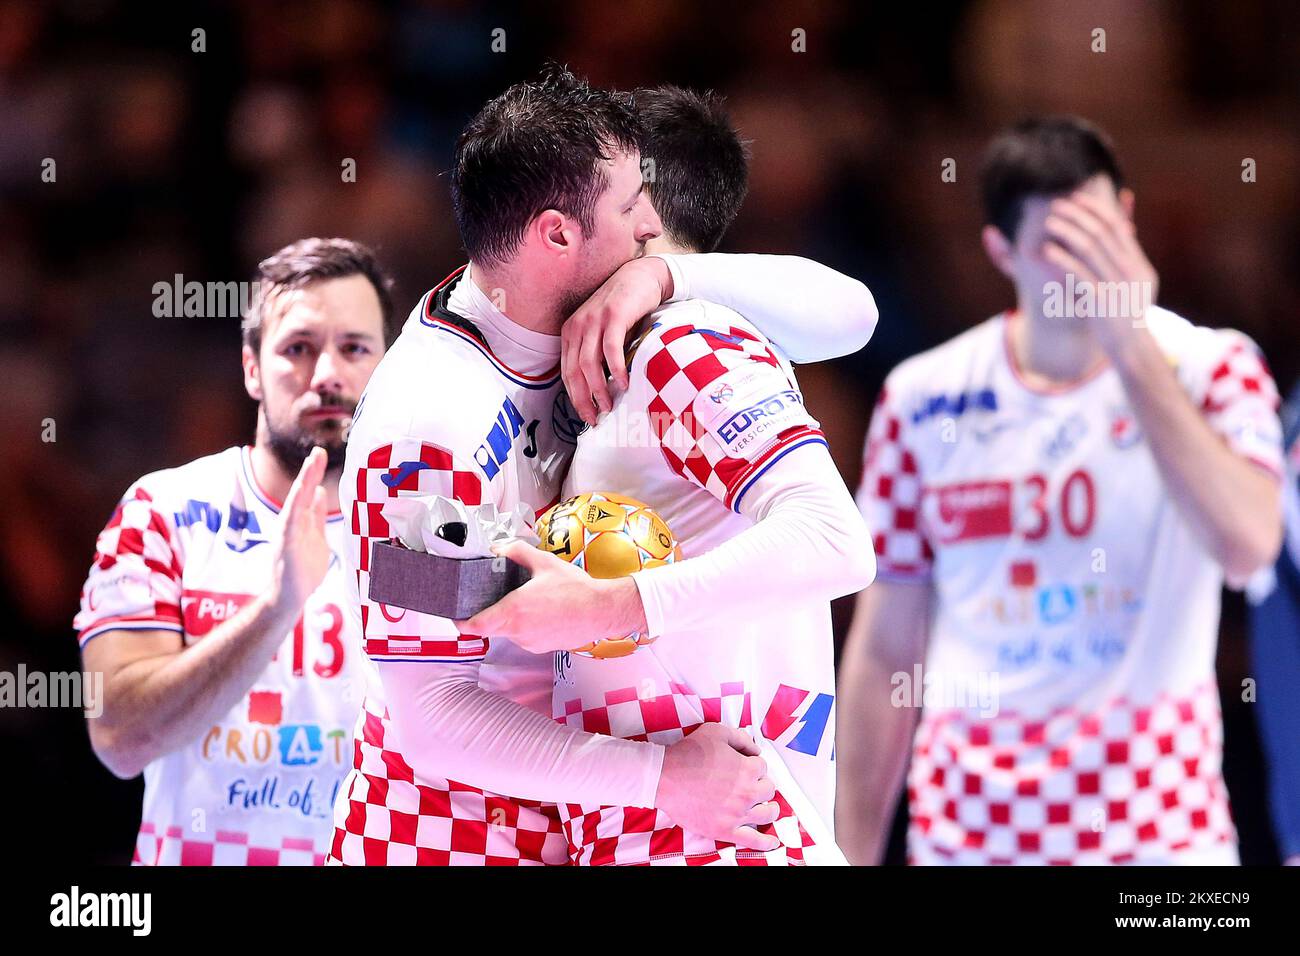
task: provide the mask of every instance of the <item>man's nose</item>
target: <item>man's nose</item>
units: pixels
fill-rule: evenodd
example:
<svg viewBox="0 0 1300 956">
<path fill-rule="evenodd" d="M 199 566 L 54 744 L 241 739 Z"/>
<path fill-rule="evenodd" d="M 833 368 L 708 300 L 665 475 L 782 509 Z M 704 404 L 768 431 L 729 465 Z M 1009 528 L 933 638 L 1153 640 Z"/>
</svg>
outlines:
<svg viewBox="0 0 1300 956">
<path fill-rule="evenodd" d="M 316 391 L 342 391 L 342 381 L 340 373 L 340 364 L 332 349 L 326 348 L 319 353 L 313 372 L 311 388 Z"/>
<path fill-rule="evenodd" d="M 647 199 L 643 198 L 642 202 L 644 207 L 636 238 L 640 243 L 656 238 L 662 234 L 663 228 L 660 218 L 653 206 Z"/>
</svg>

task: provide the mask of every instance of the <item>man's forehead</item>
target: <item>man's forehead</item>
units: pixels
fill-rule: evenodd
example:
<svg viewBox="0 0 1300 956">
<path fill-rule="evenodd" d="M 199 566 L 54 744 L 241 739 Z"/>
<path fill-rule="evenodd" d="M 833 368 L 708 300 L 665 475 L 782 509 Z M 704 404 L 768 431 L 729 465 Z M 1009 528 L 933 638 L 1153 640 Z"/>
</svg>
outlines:
<svg viewBox="0 0 1300 956">
<path fill-rule="evenodd" d="M 1057 194 L 1036 194 L 1026 198 L 1026 206 L 1030 208 L 1039 208 L 1046 209 L 1055 199 L 1066 198 L 1073 194 L 1082 192 L 1101 199 L 1113 198 L 1117 195 L 1112 182 L 1109 177 L 1104 174 L 1099 173 L 1069 191 Z"/>
<path fill-rule="evenodd" d="M 355 275 L 335 279 L 319 280 L 295 287 L 275 287 L 265 291 L 264 332 L 269 328 L 272 336 L 277 337 L 303 332 L 322 332 L 333 326 L 341 326 L 341 331 L 356 334 L 378 334 L 382 323 L 382 315 L 377 295 L 364 276 Z"/>
<path fill-rule="evenodd" d="M 612 153 L 609 158 L 602 161 L 616 177 L 621 177 L 624 182 L 640 179 L 640 157 L 639 150 L 633 149 L 629 150 L 619 150 Z"/>
</svg>

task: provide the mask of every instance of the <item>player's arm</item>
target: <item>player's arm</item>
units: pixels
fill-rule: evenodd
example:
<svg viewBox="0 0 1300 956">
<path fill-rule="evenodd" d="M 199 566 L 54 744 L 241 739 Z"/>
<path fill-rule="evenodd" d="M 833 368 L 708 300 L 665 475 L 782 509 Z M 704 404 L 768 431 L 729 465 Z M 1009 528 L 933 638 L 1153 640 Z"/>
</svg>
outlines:
<svg viewBox="0 0 1300 956">
<path fill-rule="evenodd" d="M 753 849 L 772 850 L 779 841 L 752 828 L 775 821 L 780 811 L 773 799 L 775 790 L 752 738 L 735 728 L 709 723 L 678 743 L 667 746 L 594 734 L 565 726 L 497 694 L 485 691 L 466 678 L 464 665 L 407 661 L 380 663 L 381 677 L 400 752 L 419 777 L 451 779 L 517 798 L 559 803 L 660 808 L 686 830 Z"/>
<path fill-rule="evenodd" d="M 196 740 L 249 691 L 293 627 L 306 600 L 323 579 L 330 558 L 325 536 L 326 505 L 321 481 L 327 458 L 318 448 L 307 459 L 286 500 L 276 547 L 275 572 L 265 591 L 195 644 L 185 648 L 181 634 L 179 601 L 180 583 L 170 562 L 160 558 L 170 547 L 161 536 L 147 544 L 145 535 L 158 535 L 158 523 L 167 521 L 140 498 L 123 503 L 123 533 L 104 536 L 115 542 L 110 568 L 92 570 L 86 594 L 99 587 L 99 603 L 107 613 L 94 614 L 83 599 L 83 668 L 88 673 L 103 673 L 103 714 L 87 721 L 94 752 L 115 775 L 127 779 L 140 773 L 148 763 Z M 151 618 L 167 627 L 148 628 Z"/>
<path fill-rule="evenodd" d="M 932 589 L 928 583 L 880 579 L 858 596 L 854 615 L 842 653 L 837 677 L 838 693 L 836 741 L 837 784 L 836 797 L 836 841 L 853 865 L 878 865 L 884 855 L 897 802 L 901 793 L 919 715 L 919 708 L 892 704 L 893 676 L 900 673 L 911 676 L 925 658 Z"/>
<path fill-rule="evenodd" d="M 398 748 L 419 778 L 453 780 L 512 797 L 550 802 L 660 808 L 689 831 L 764 851 L 776 845 L 775 839 L 752 828 L 774 821 L 779 811 L 772 799 L 775 791 L 753 741 L 735 729 L 709 725 L 670 747 L 589 733 L 562 724 L 479 686 L 479 673 L 491 636 L 490 627 L 459 634 L 447 620 L 407 610 L 395 622 L 371 604 L 364 616 L 366 651 L 377 663 Z M 368 489 L 377 501 L 391 490 L 382 478 L 407 471 L 408 491 L 454 498 L 469 506 L 500 499 L 499 488 L 468 459 L 422 438 L 403 435 L 369 453 L 367 474 L 345 473 L 344 480 Z M 437 463 L 412 472 L 402 467 L 407 462 Z M 419 638 L 419 652 L 410 651 L 413 636 Z M 550 668 L 550 661 L 539 658 L 537 666 Z M 551 619 L 552 631 L 564 617 Z M 365 508 L 366 521 L 376 521 Z"/>
<path fill-rule="evenodd" d="M 461 625 L 468 630 L 488 629 L 537 654 L 586 644 L 614 633 L 642 633 L 657 636 L 669 630 L 713 630 L 719 640 L 729 639 L 728 625 L 741 616 L 756 618 L 797 601 L 828 601 L 865 588 L 876 571 L 870 536 L 823 442 L 810 442 L 787 453 L 753 484 L 739 509 L 757 524 L 704 554 L 622 578 L 599 580 L 561 559 L 523 542 L 510 542 L 500 553 L 532 571 L 532 581 Z M 721 594 L 736 594 L 736 601 L 718 600 Z M 557 620 L 565 622 L 560 631 L 547 624 Z"/>
<path fill-rule="evenodd" d="M 1231 399 L 1240 407 L 1227 435 L 1220 434 L 1192 402 L 1144 322 L 1140 303 L 1133 315 L 1091 318 L 1094 334 L 1119 375 L 1173 501 L 1232 583 L 1240 583 L 1276 558 L 1281 542 L 1279 475 L 1280 449 L 1273 447 L 1254 459 L 1246 456 L 1260 448 L 1268 436 L 1281 437 L 1275 418 L 1276 390 L 1266 370 L 1256 356 L 1248 375 L 1256 389 Z M 1046 225 L 1050 238 L 1045 257 L 1087 283 L 1137 283 L 1154 297 L 1157 275 L 1137 241 L 1134 227 L 1117 206 L 1080 192 L 1054 202 Z M 1213 408 L 1215 389 L 1229 391 L 1239 384 L 1229 363 L 1225 380 L 1212 381 L 1206 409 L 1223 417 L 1223 409 Z M 1242 356 L 1235 361 L 1251 364 L 1252 356 Z"/>
<path fill-rule="evenodd" d="M 628 262 L 612 275 L 565 324 L 562 330 L 562 374 L 576 411 L 589 423 L 612 406 L 605 372 L 623 388 L 628 384 L 624 349 L 627 333 L 645 316 L 667 302 L 696 298 L 725 306 L 748 318 L 790 360 L 797 363 L 822 361 L 856 352 L 867 344 L 877 324 L 878 312 L 873 296 L 863 283 L 811 260 L 794 256 L 713 253 L 705 254 L 648 256 Z"/>
<path fill-rule="evenodd" d="M 872 586 L 859 595 L 841 659 L 838 677 L 836 757 L 837 765 L 837 840 L 852 864 L 878 864 L 887 845 L 893 815 L 902 787 L 920 711 L 912 706 L 895 707 L 892 695 L 894 674 L 912 675 L 926 657 L 934 599 L 932 576 L 933 551 L 920 514 L 923 459 L 910 444 L 909 417 L 902 412 L 910 403 L 908 381 L 896 371 L 887 379 L 873 412 L 865 447 L 863 474 L 856 501 L 873 533 L 880 575 Z"/>
</svg>

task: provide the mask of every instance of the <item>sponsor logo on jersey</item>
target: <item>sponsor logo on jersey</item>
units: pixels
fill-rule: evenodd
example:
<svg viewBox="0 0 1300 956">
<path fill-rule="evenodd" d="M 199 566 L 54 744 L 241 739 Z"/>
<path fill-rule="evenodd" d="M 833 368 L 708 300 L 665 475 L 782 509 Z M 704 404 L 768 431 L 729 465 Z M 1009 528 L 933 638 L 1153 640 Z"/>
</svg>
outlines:
<svg viewBox="0 0 1300 956">
<path fill-rule="evenodd" d="M 966 541 L 1011 535 L 1012 529 L 1012 482 L 1003 480 L 963 482 L 926 489 L 924 499 L 928 522 L 939 543 L 945 545 Z"/>
<path fill-rule="evenodd" d="M 1075 413 L 1057 426 L 1044 442 L 1043 451 L 1044 456 L 1050 460 L 1055 460 L 1059 459 L 1075 448 L 1087 432 L 1088 428 L 1086 421 L 1082 415 Z"/>
<path fill-rule="evenodd" d="M 997 396 L 992 388 L 983 389 L 966 391 L 955 395 L 939 394 L 923 398 L 912 413 L 912 424 L 917 424 L 931 417 L 959 417 L 968 411 L 982 410 L 995 412 L 998 408 Z"/>
<path fill-rule="evenodd" d="M 506 398 L 493 426 L 485 440 L 474 453 L 474 459 L 483 470 L 489 481 L 495 478 L 507 460 L 514 440 L 521 434 L 526 421 L 511 400 Z"/>
<path fill-rule="evenodd" d="M 221 785 L 226 799 L 216 808 L 220 811 L 284 811 L 311 818 L 327 819 L 350 760 L 351 732 L 343 726 L 328 728 L 316 723 L 285 722 L 286 701 L 281 691 L 250 691 L 244 722 L 212 726 L 198 746 L 202 760 L 251 769 L 264 768 L 271 771 L 260 776 L 239 775 Z M 324 777 L 302 776 L 302 770 L 324 771 Z"/>
<path fill-rule="evenodd" d="M 244 553 L 259 544 L 266 543 L 267 538 L 254 538 L 249 536 L 263 533 L 255 514 L 230 502 L 228 514 L 223 514 L 221 509 L 207 501 L 188 499 L 183 510 L 172 513 L 177 529 L 200 524 L 213 533 L 219 532 L 224 524 L 228 532 L 225 546 L 237 553 Z"/>
<path fill-rule="evenodd" d="M 984 428 L 972 426 L 969 432 L 981 443 L 986 444 L 1002 433 L 1017 427 L 1017 422 L 1000 419 L 990 423 Z"/>
<path fill-rule="evenodd" d="M 558 393 L 553 406 L 552 417 L 552 424 L 555 435 L 563 442 L 567 444 L 576 444 L 578 437 L 590 426 L 577 415 L 565 390 L 561 389 Z"/>
<path fill-rule="evenodd" d="M 761 731 L 764 737 L 794 751 L 814 756 L 818 754 L 828 727 L 835 697 L 827 693 L 816 693 L 782 684 L 778 688 L 761 724 Z"/>
<path fill-rule="evenodd" d="M 761 436 L 773 437 L 786 427 L 802 418 L 803 398 L 797 390 L 787 389 L 763 399 L 732 414 L 717 427 L 718 436 L 733 455 Z"/>
<path fill-rule="evenodd" d="M 201 637 L 207 634 L 216 626 L 230 619 L 245 605 L 252 600 L 253 595 L 199 590 L 185 590 L 181 598 L 181 607 L 185 634 L 190 637 Z"/>
<path fill-rule="evenodd" d="M 708 337 L 733 345 L 743 345 L 746 341 L 743 337 L 718 331 L 713 329 L 701 328 L 695 328 L 692 332 Z"/>
<path fill-rule="evenodd" d="M 425 462 L 416 460 L 417 461 L 403 461 L 396 468 L 380 476 L 381 482 L 390 489 L 402 488 L 405 484 L 405 490 L 418 490 L 418 484 L 407 485 L 408 480 L 423 470 L 430 469 L 431 465 Z"/>
<path fill-rule="evenodd" d="M 733 396 L 734 391 L 730 385 L 724 383 L 709 394 L 710 400 L 716 404 L 722 404 L 731 400 Z"/>
<path fill-rule="evenodd" d="M 1113 413 L 1110 431 L 1110 436 L 1115 446 L 1120 449 L 1128 449 L 1137 444 L 1143 437 L 1142 431 L 1134 415 L 1126 409 L 1116 409 Z"/>
<path fill-rule="evenodd" d="M 1009 566 L 1010 590 L 992 592 L 980 599 L 974 610 L 974 620 L 1016 627 L 1056 627 L 1067 624 L 1082 623 L 1089 626 L 1109 620 L 1121 620 L 1141 610 L 1145 602 L 1132 588 L 1093 581 L 1076 584 L 1042 581 L 1036 563 L 1032 561 L 1017 561 Z"/>
</svg>

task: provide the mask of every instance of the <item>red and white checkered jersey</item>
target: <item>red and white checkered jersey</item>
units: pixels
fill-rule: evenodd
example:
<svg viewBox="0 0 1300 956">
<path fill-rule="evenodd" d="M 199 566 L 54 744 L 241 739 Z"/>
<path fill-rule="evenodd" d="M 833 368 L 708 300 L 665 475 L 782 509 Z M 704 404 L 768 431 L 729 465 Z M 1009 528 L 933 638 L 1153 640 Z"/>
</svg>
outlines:
<svg viewBox="0 0 1300 956">
<path fill-rule="evenodd" d="M 369 600 L 368 566 L 371 543 L 393 537 L 381 513 L 385 502 L 402 496 L 439 494 L 472 505 L 490 502 L 502 510 L 523 511 L 529 522 L 554 503 L 581 424 L 564 395 L 558 368 L 558 337 L 533 333 L 508 322 L 462 269 L 424 297 L 372 375 L 352 423 L 339 499 L 349 530 L 345 551 L 352 608 L 370 660 L 460 662 L 476 668 L 480 687 L 547 714 L 553 669 L 551 657 L 527 654 L 508 641 L 460 634 L 450 620 Z M 354 766 L 335 809 L 336 831 L 330 862 L 346 864 L 567 864 L 556 808 L 496 795 L 448 779 L 417 779 L 395 743 L 376 667 L 372 666 L 363 711 L 356 726 Z M 495 329 L 490 347 L 480 327 Z"/>
<path fill-rule="evenodd" d="M 935 611 L 924 670 L 894 678 L 898 705 L 924 706 L 909 776 L 911 857 L 917 862 L 1000 863 L 1232 862 L 1236 844 L 1221 774 L 1221 726 L 1214 667 L 1222 573 L 1171 499 L 1117 373 L 1109 365 L 1071 387 L 1048 391 L 1031 388 L 1017 372 L 1008 335 L 1015 313 L 999 316 L 897 367 L 888 377 L 869 429 L 859 504 L 874 533 L 881 578 L 932 583 Z M 1236 451 L 1273 473 L 1280 469 L 1280 437 L 1275 386 L 1254 344 L 1239 333 L 1198 328 L 1166 310 L 1151 308 L 1146 322 L 1184 389 L 1211 427 Z"/>
<path fill-rule="evenodd" d="M 359 632 L 343 611 L 348 599 L 341 557 L 344 534 L 342 515 L 332 515 L 325 529 L 333 557 L 323 583 L 307 600 L 303 614 L 268 667 L 241 701 L 193 743 L 151 762 L 144 771 L 145 791 L 135 864 L 234 865 L 321 864 L 332 839 L 332 802 L 351 764 L 351 731 L 359 708 L 364 681 Z M 130 487 L 100 535 L 75 622 L 82 646 L 109 631 L 177 631 L 186 647 L 196 644 L 269 586 L 279 506 L 255 485 L 248 449 L 235 447 L 176 468 L 148 474 Z"/>
<path fill-rule="evenodd" d="M 557 664 L 553 703 L 556 720 L 593 732 L 671 745 L 704 722 L 721 722 L 751 731 L 759 740 L 778 790 L 781 815 L 773 828 L 783 845 L 766 855 L 685 832 L 659 810 L 570 805 L 560 807 L 574 860 L 581 864 L 709 863 L 762 864 L 804 863 L 819 851 L 809 833 L 831 833 L 833 792 L 833 666 L 829 608 L 793 594 L 785 611 L 758 621 L 744 614 L 746 581 L 736 580 L 731 591 L 716 598 L 735 607 L 734 621 L 725 634 L 667 629 L 657 641 L 624 658 L 601 660 L 561 653 Z M 564 494 L 607 491 L 629 495 L 651 506 L 666 520 L 688 559 L 727 541 L 754 524 L 741 510 L 749 487 L 770 465 L 798 446 L 826 441 L 806 409 L 793 373 L 754 326 L 730 310 L 698 299 L 661 308 L 631 359 L 627 391 L 615 390 L 613 410 L 580 436 Z M 831 837 L 823 853 L 838 857 Z"/>
</svg>

